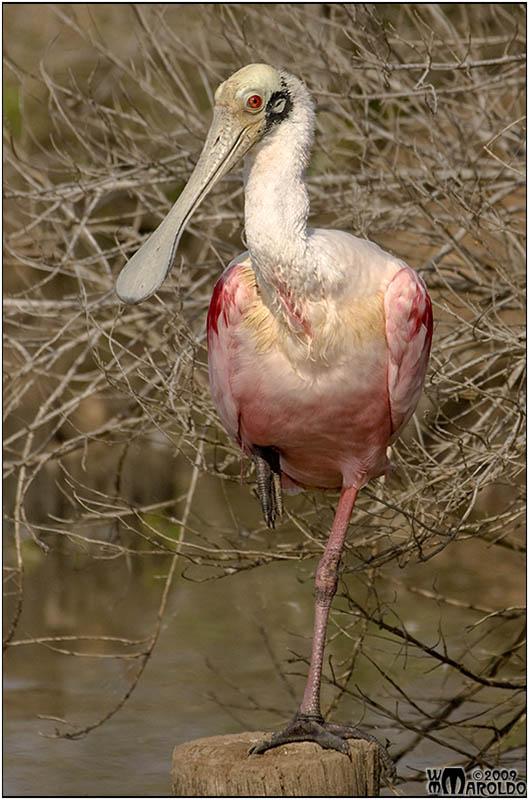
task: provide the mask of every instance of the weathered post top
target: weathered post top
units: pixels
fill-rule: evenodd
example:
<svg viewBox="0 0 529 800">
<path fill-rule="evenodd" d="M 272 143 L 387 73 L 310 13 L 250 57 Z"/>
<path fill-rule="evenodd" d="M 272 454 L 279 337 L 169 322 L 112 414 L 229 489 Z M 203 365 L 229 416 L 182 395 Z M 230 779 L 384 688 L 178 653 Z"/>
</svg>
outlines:
<svg viewBox="0 0 529 800">
<path fill-rule="evenodd" d="M 249 748 L 264 737 L 264 732 L 244 732 L 239 734 L 225 735 L 199 739 L 176 746 L 173 753 L 172 782 L 174 796 L 201 797 L 230 797 L 276 796 L 283 797 L 329 796 L 379 796 L 380 771 L 377 745 L 363 740 L 349 740 L 350 759 L 337 751 L 325 750 L 313 742 L 298 742 L 278 747 L 258 755 L 248 755 Z"/>
</svg>

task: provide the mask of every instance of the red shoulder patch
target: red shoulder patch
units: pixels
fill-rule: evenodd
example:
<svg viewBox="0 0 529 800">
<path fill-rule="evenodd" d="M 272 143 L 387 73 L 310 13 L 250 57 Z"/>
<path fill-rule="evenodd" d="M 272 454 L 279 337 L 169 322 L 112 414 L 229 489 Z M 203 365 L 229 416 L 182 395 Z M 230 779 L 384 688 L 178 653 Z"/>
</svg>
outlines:
<svg viewBox="0 0 529 800">
<path fill-rule="evenodd" d="M 410 329 L 410 338 L 416 335 L 422 325 L 426 328 L 428 337 L 431 345 L 431 340 L 433 332 L 433 317 L 431 300 L 426 290 L 423 297 L 419 292 L 415 295 L 410 312 L 409 320 L 412 325 Z"/>
<path fill-rule="evenodd" d="M 229 307 L 233 305 L 235 292 L 239 281 L 230 281 L 235 270 L 238 270 L 239 265 L 235 264 L 225 270 L 220 277 L 214 288 L 210 302 L 207 318 L 207 330 L 213 330 L 218 334 L 218 323 L 221 313 L 227 323 L 227 311 Z"/>
<path fill-rule="evenodd" d="M 208 331 L 212 329 L 218 334 L 218 319 L 222 311 L 223 305 L 222 297 L 224 284 L 225 284 L 227 277 L 225 273 L 223 273 L 215 285 L 210 302 L 207 317 L 207 329 Z"/>
<path fill-rule="evenodd" d="M 213 290 L 207 317 L 207 327 L 208 335 L 212 333 L 219 334 L 219 321 L 221 317 L 227 326 L 234 323 L 237 317 L 252 298 L 255 288 L 253 273 L 247 265 L 235 263 L 230 266 L 222 273 Z"/>
</svg>

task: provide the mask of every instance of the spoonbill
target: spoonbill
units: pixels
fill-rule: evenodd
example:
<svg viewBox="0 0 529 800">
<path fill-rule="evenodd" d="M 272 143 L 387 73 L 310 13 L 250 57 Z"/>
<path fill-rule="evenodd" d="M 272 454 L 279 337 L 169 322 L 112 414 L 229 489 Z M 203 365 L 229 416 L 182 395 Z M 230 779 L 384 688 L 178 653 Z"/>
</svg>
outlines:
<svg viewBox="0 0 529 800">
<path fill-rule="evenodd" d="M 307 227 L 309 201 L 304 176 L 312 148 L 315 114 L 313 101 L 304 83 L 287 71 L 264 64 L 248 64 L 225 81 L 216 90 L 213 120 L 199 160 L 187 184 L 167 216 L 120 272 L 115 291 L 125 303 L 138 303 L 157 291 L 172 267 L 182 231 L 200 202 L 216 183 L 244 156 L 245 228 L 248 250 L 231 262 L 214 287 L 207 320 L 209 371 L 212 397 L 226 430 L 255 463 L 258 493 L 267 526 L 273 527 L 282 510 L 282 494 L 312 489 L 341 491 L 330 535 L 316 572 L 314 633 L 307 681 L 299 711 L 286 727 L 251 749 L 255 754 L 291 741 L 310 740 L 348 754 L 347 738 L 373 738 L 352 727 L 324 721 L 320 709 L 320 689 L 328 613 L 337 588 L 341 554 L 357 493 L 369 480 L 385 474 L 389 466 L 387 451 L 413 414 L 421 393 L 429 356 L 432 333 L 431 302 L 421 277 L 403 262 L 371 242 L 342 231 Z"/>
</svg>

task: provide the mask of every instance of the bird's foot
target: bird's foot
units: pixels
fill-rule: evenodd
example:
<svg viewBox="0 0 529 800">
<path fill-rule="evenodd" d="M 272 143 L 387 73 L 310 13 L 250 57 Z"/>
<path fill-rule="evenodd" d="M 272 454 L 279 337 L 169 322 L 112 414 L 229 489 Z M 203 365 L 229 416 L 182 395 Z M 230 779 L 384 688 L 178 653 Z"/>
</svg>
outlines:
<svg viewBox="0 0 529 800">
<path fill-rule="evenodd" d="M 274 528 L 276 517 L 283 515 L 283 508 L 281 484 L 281 475 L 279 453 L 275 447 L 267 447 L 253 446 L 252 451 L 252 456 L 255 465 L 257 482 L 257 492 L 261 505 L 264 519 L 269 528 Z"/>
<path fill-rule="evenodd" d="M 346 739 L 362 739 L 377 744 L 381 766 L 389 779 L 394 778 L 395 772 L 394 763 L 386 749 L 374 736 L 365 733 L 356 727 L 330 722 L 325 722 L 321 717 L 297 714 L 283 730 L 273 733 L 271 737 L 262 741 L 255 745 L 249 750 L 249 754 L 260 754 L 278 746 L 299 741 L 311 741 L 315 742 L 325 749 L 333 749 L 350 757 L 349 746 Z"/>
</svg>

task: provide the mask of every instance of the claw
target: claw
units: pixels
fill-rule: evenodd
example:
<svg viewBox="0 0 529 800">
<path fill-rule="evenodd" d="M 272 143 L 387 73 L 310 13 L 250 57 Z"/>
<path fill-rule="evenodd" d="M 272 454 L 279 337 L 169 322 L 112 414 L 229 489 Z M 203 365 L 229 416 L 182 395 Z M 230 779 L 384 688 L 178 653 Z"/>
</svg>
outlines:
<svg viewBox="0 0 529 800">
<path fill-rule="evenodd" d="M 361 739 L 376 743 L 379 749 L 379 757 L 382 768 L 390 780 L 395 777 L 395 769 L 393 761 L 386 749 L 372 735 L 364 733 L 355 727 L 325 722 L 320 718 L 298 715 L 281 731 L 273 733 L 271 737 L 260 742 L 250 748 L 249 754 L 262 754 L 268 750 L 284 744 L 301 741 L 311 741 L 315 742 L 325 749 L 332 749 L 351 757 L 347 739 Z"/>
</svg>

